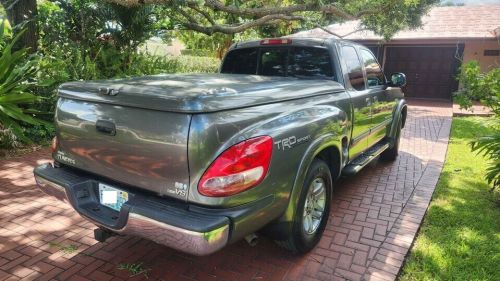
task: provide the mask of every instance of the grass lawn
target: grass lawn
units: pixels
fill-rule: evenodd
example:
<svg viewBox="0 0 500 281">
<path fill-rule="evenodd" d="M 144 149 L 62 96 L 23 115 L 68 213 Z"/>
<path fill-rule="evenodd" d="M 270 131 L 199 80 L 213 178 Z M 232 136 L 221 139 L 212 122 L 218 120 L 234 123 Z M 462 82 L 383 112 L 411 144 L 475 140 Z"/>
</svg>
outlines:
<svg viewBox="0 0 500 281">
<path fill-rule="evenodd" d="M 489 191 L 490 187 L 486 183 L 483 176 L 486 168 L 487 162 L 484 158 L 471 153 L 468 143 L 475 136 L 487 133 L 488 129 L 484 126 L 485 118 L 469 117 L 465 118 L 453 118 L 452 132 L 445 165 L 423 224 L 399 280 L 500 280 L 500 205 L 497 197 Z"/>
</svg>

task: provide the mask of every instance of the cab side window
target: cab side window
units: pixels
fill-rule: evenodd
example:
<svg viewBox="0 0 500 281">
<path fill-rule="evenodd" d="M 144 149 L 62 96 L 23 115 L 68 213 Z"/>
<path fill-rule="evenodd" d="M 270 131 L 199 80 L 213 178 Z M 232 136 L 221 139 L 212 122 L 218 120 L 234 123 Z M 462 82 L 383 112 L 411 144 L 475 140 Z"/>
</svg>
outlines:
<svg viewBox="0 0 500 281">
<path fill-rule="evenodd" d="M 385 84 L 385 77 L 382 71 L 380 66 L 375 58 L 371 52 L 365 49 L 361 49 L 361 54 L 364 64 L 366 72 L 367 77 L 367 81 L 368 87 L 373 87 L 383 85 Z"/>
<path fill-rule="evenodd" d="M 354 47 L 350 46 L 342 46 L 342 56 L 345 61 L 347 68 L 348 75 L 351 86 L 356 90 L 360 91 L 365 89 L 365 85 L 362 68 L 362 65 Z"/>
</svg>

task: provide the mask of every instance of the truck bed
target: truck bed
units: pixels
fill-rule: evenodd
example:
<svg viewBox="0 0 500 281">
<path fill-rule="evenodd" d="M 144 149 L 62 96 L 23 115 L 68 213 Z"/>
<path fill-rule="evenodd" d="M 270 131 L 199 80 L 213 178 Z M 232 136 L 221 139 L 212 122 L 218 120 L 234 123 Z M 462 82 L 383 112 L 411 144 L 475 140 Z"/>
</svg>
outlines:
<svg viewBox="0 0 500 281">
<path fill-rule="evenodd" d="M 181 113 L 194 113 L 213 112 L 265 104 L 291 99 L 295 99 L 344 90 L 342 84 L 329 80 L 298 79 L 287 77 L 269 77 L 253 75 L 223 74 L 174 74 L 170 75 L 158 75 L 123 79 L 64 83 L 59 90 L 59 96 L 70 99 L 83 100 L 90 102 L 102 103 Z"/>
</svg>

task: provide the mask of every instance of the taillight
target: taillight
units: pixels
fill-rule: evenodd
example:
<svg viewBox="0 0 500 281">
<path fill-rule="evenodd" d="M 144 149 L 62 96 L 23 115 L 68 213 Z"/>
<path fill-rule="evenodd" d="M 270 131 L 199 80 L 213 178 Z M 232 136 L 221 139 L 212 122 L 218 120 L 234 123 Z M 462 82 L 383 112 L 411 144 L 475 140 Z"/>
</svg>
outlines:
<svg viewBox="0 0 500 281">
<path fill-rule="evenodd" d="M 198 185 L 198 191 L 203 195 L 213 197 L 221 197 L 233 195 L 239 193 L 257 185 L 265 178 L 268 170 L 272 153 L 273 142 L 271 137 L 267 136 L 252 138 L 237 144 L 224 151 L 210 166 L 203 175 Z"/>
<path fill-rule="evenodd" d="M 260 41 L 260 45 L 277 45 L 290 44 L 292 43 L 292 39 L 265 39 Z"/>
<path fill-rule="evenodd" d="M 57 149 L 58 144 L 58 140 L 57 137 L 55 137 L 52 139 L 51 148 L 52 153 L 54 153 Z"/>
</svg>

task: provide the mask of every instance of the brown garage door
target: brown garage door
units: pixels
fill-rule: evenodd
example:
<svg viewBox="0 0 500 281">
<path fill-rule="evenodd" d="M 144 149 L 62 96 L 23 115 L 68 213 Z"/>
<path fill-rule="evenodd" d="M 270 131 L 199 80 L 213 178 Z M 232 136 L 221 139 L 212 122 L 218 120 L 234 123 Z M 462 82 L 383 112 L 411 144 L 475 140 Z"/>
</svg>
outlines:
<svg viewBox="0 0 500 281">
<path fill-rule="evenodd" d="M 450 100 L 452 92 L 457 90 L 458 84 L 456 77 L 458 72 L 459 62 L 456 58 L 457 52 L 460 57 L 464 48 L 453 46 L 387 46 L 386 51 L 384 68 L 387 76 L 394 72 L 402 72 L 406 74 L 407 80 L 407 85 L 404 90 L 406 97 L 422 98 L 443 99 Z"/>
</svg>

